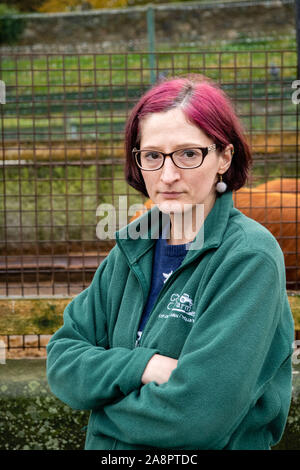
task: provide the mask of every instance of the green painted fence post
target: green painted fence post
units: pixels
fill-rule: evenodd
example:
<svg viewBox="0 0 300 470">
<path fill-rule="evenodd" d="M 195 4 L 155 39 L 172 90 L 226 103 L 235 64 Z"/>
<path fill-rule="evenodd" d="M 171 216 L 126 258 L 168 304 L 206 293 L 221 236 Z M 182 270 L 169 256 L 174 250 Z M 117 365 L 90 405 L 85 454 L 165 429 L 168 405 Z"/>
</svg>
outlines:
<svg viewBox="0 0 300 470">
<path fill-rule="evenodd" d="M 148 44 L 149 58 L 150 76 L 150 80 L 151 84 L 154 84 L 156 80 L 155 65 L 155 25 L 154 10 L 153 8 L 150 4 L 147 10 L 147 28 Z"/>
</svg>

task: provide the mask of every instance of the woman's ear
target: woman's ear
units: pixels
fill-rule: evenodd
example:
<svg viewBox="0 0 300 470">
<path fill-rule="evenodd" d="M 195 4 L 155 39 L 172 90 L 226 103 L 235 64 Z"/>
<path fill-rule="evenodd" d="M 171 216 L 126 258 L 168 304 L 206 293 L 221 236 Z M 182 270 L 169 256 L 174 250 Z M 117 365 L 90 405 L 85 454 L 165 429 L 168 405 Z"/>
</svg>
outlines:
<svg viewBox="0 0 300 470">
<path fill-rule="evenodd" d="M 232 159 L 234 152 L 234 148 L 232 144 L 228 144 L 222 152 L 221 151 L 220 161 L 218 173 L 221 174 L 225 173 L 229 168 L 231 164 Z"/>
</svg>

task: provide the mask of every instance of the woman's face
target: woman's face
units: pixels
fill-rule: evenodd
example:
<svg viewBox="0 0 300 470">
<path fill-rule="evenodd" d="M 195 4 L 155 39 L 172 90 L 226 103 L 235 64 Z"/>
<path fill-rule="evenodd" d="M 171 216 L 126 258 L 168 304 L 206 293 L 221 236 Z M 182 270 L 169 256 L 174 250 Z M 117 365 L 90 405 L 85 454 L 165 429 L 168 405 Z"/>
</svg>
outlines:
<svg viewBox="0 0 300 470">
<path fill-rule="evenodd" d="M 208 153 L 201 166 L 193 169 L 182 169 L 175 166 L 170 157 L 166 157 L 162 168 L 154 171 L 147 171 L 141 170 L 150 199 L 159 207 L 162 212 L 175 213 L 184 211 L 198 204 L 204 204 L 204 215 L 208 213 L 214 204 L 216 195 L 215 186 L 218 180 L 217 173 L 223 173 L 230 167 L 232 145 L 230 144 L 221 154 L 213 150 Z M 192 123 L 188 122 L 181 108 L 175 108 L 168 111 L 150 114 L 140 121 L 140 149 L 151 149 L 168 153 L 180 149 L 196 147 L 207 147 L 215 143 L 202 130 Z"/>
</svg>

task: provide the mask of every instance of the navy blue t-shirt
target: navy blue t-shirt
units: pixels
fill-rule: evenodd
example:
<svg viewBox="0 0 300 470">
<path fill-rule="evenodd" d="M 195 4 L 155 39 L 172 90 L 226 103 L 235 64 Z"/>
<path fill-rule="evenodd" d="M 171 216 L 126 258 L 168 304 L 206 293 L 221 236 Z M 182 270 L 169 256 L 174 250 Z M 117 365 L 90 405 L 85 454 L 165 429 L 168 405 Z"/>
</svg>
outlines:
<svg viewBox="0 0 300 470">
<path fill-rule="evenodd" d="M 144 328 L 156 300 L 164 284 L 172 274 L 181 264 L 187 253 L 187 244 L 175 245 L 169 245 L 165 237 L 160 237 L 156 243 L 153 264 L 152 272 L 151 287 L 147 302 L 145 306 L 138 331 L 137 342 L 139 342 Z"/>
</svg>

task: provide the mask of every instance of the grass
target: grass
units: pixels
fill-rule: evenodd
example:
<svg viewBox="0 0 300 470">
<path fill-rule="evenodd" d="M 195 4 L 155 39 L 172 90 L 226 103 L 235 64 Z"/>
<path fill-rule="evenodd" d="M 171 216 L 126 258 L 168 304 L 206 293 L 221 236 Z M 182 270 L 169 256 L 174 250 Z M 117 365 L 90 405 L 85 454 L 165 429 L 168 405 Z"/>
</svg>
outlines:
<svg viewBox="0 0 300 470">
<path fill-rule="evenodd" d="M 12 87 L 10 96 L 14 96 L 15 87 L 18 86 L 18 95 L 31 98 L 32 94 L 48 97 L 46 96 L 51 95 L 55 98 L 56 94 L 75 92 L 86 89 L 95 95 L 95 87 L 111 87 L 109 91 L 112 92 L 114 87 L 124 87 L 128 89 L 135 86 L 150 86 L 149 53 L 132 53 L 130 54 L 106 54 L 94 56 L 40 56 L 28 58 L 17 56 L 13 59 L 3 57 L 1 79 L 5 81 L 7 87 Z M 263 81 L 270 80 L 270 66 L 280 67 L 279 74 L 281 80 L 289 80 L 296 75 L 297 54 L 295 50 L 267 51 L 255 51 L 247 49 L 237 51 L 228 49 L 209 51 L 193 51 L 193 47 L 187 50 L 173 52 L 169 51 L 156 54 L 156 72 L 158 77 L 160 74 L 169 75 L 191 73 L 202 73 L 222 83 L 241 83 L 251 81 Z"/>
<path fill-rule="evenodd" d="M 112 204 L 118 211 L 119 196 L 127 196 L 128 208 L 131 204 L 142 203 L 142 197 L 138 192 L 128 186 L 125 180 L 122 165 L 95 165 L 55 167 L 46 166 L 38 167 L 5 168 L 0 170 L 3 177 L 0 183 L 0 238 L 12 242 L 17 241 L 30 242 L 47 240 L 56 242 L 68 239 L 77 240 L 94 240 L 96 236 L 95 227 L 100 220 L 96 215 L 96 210 L 99 204 Z M 255 164 L 252 174 L 257 184 L 262 183 L 270 179 L 283 176 L 295 176 L 296 172 L 295 163 L 287 163 L 283 165 L 272 163 L 265 164 L 263 160 L 258 160 Z"/>
<path fill-rule="evenodd" d="M 106 84 L 116 85 L 134 84 L 138 82 L 149 82 L 150 77 L 149 62 L 149 54 L 145 52 L 131 52 L 127 53 L 80 54 L 53 54 L 49 55 L 37 54 L 26 57 L 19 55 L 2 58 L 2 78 L 8 85 L 17 86 L 33 85 L 35 90 L 45 91 L 45 86 L 56 87 L 48 90 L 50 93 L 60 87 L 61 91 L 65 91 L 63 84 L 69 85 L 79 84 L 83 86 Z M 244 38 L 232 41 L 218 41 L 208 44 L 195 44 L 183 45 L 157 44 L 156 64 L 158 71 L 166 70 L 171 71 L 177 69 L 185 71 L 202 68 L 216 69 L 218 71 L 223 67 L 228 69 L 223 71 L 225 78 L 232 78 L 232 71 L 228 68 L 253 67 L 252 74 L 253 79 L 264 79 L 268 73 L 267 67 L 272 64 L 283 68 L 283 77 L 290 72 L 285 68 L 296 67 L 297 56 L 295 35 L 283 38 L 255 39 Z M 247 78 L 250 70 L 241 70 L 239 78 Z"/>
<path fill-rule="evenodd" d="M 11 139 L 27 139 L 39 141 L 60 140 L 64 139 L 66 134 L 66 140 L 76 141 L 76 139 L 90 140 L 96 138 L 103 141 L 111 139 L 122 138 L 126 117 L 125 109 L 116 109 L 108 115 L 105 110 L 99 110 L 95 100 L 94 109 L 70 110 L 69 113 L 53 112 L 51 116 L 47 116 L 42 113 L 38 115 L 35 111 L 25 116 L 5 114 L 4 133 Z M 278 83 L 272 92 L 272 84 L 253 84 L 238 93 L 235 101 L 237 109 L 245 127 L 255 132 L 285 130 L 296 131 L 297 127 L 295 116 L 296 108 L 291 99 L 292 90 L 290 81 L 283 86 Z M 250 91 L 256 88 L 261 88 L 260 94 L 265 96 L 256 96 Z"/>
<path fill-rule="evenodd" d="M 151 73 L 148 52 L 132 52 L 117 54 L 42 54 L 3 56 L 1 63 L 1 79 L 6 83 L 7 93 L 7 102 L 3 110 L 3 133 L 5 142 L 52 143 L 57 141 L 72 142 L 96 140 L 100 142 L 122 139 L 125 121 L 129 110 L 137 99 L 151 85 Z M 295 36 L 280 38 L 258 39 L 252 40 L 241 35 L 240 39 L 225 42 L 219 41 L 209 44 L 192 44 L 175 46 L 159 45 L 156 57 L 156 77 L 193 73 L 201 73 L 221 83 L 236 104 L 239 113 L 246 129 L 256 132 L 296 131 L 295 106 L 291 101 L 292 90 L 291 85 L 296 76 L 297 60 Z M 277 76 L 273 76 L 271 70 L 277 67 Z"/>
<path fill-rule="evenodd" d="M 7 168 L 1 170 L 3 177 L 0 183 L 0 238 L 12 242 L 20 240 L 26 241 L 62 241 L 69 239 L 81 241 L 95 239 L 95 230 L 98 219 L 96 215 L 96 210 L 99 204 L 111 204 L 118 210 L 119 196 L 126 195 L 128 199 L 128 205 L 141 202 L 141 196 L 127 185 L 124 178 L 122 165 L 111 165 L 101 166 L 91 165 L 83 167 L 74 166 L 54 167 L 45 166 L 38 168 L 27 167 L 19 168 Z"/>
</svg>

